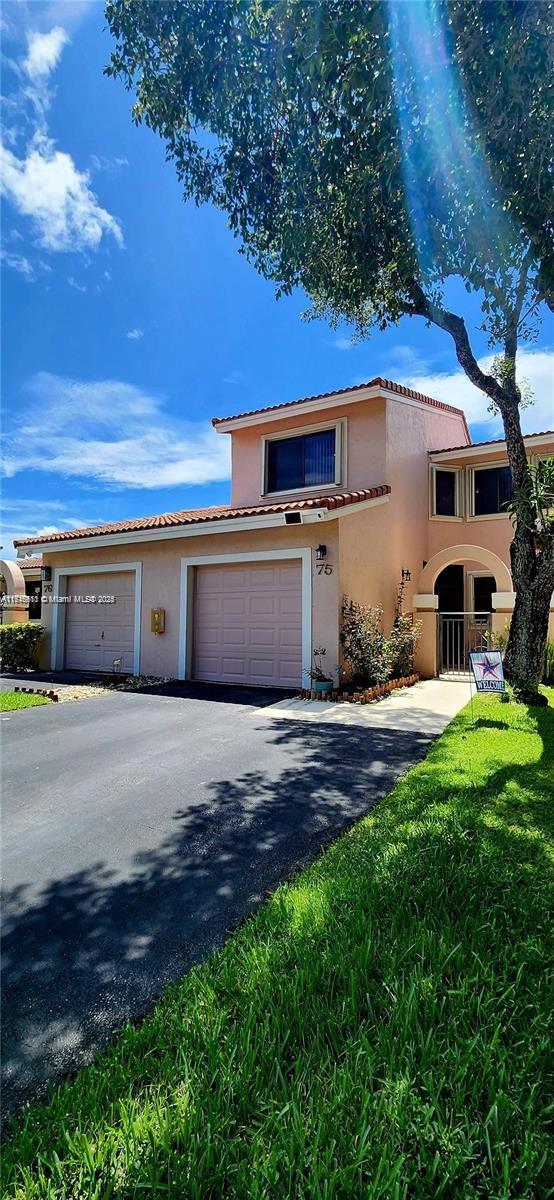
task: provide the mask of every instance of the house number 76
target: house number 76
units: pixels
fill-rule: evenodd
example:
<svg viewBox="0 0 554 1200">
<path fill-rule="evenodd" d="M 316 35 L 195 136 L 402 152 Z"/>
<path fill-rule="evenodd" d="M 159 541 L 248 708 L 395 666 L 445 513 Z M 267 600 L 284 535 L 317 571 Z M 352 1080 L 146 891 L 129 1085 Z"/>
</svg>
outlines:
<svg viewBox="0 0 554 1200">
<path fill-rule="evenodd" d="M 330 564 L 326 563 L 326 564 L 321 563 L 316 566 L 317 574 L 321 576 L 322 574 L 329 575 L 333 574 L 333 568 Z"/>
</svg>

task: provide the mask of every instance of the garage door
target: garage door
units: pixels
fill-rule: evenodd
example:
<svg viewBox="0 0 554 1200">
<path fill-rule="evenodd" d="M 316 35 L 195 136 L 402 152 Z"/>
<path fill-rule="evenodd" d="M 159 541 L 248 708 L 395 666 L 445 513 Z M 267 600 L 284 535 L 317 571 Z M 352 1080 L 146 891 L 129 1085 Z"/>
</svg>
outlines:
<svg viewBox="0 0 554 1200">
<path fill-rule="evenodd" d="M 193 652 L 192 670 L 195 678 L 208 681 L 295 687 L 301 684 L 302 653 L 301 648 L 301 564 L 294 561 L 277 562 L 197 567 L 195 574 Z"/>
<path fill-rule="evenodd" d="M 77 575 L 68 577 L 65 628 L 65 665 L 67 669 L 112 672 L 114 659 L 122 658 L 119 671 L 133 673 L 134 658 L 135 573 L 110 572 L 105 574 Z M 115 596 L 115 603 L 104 604 L 79 602 L 75 597 L 96 596 Z"/>
</svg>

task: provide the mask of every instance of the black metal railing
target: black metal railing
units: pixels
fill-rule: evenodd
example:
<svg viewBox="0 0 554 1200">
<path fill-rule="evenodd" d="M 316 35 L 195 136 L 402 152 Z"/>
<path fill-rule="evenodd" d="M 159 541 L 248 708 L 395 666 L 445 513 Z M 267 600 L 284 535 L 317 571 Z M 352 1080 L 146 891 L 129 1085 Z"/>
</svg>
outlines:
<svg viewBox="0 0 554 1200">
<path fill-rule="evenodd" d="M 438 652 L 439 674 L 454 675 L 467 673 L 469 669 L 468 660 L 469 652 L 490 648 L 490 638 L 492 625 L 490 612 L 438 612 Z"/>
</svg>

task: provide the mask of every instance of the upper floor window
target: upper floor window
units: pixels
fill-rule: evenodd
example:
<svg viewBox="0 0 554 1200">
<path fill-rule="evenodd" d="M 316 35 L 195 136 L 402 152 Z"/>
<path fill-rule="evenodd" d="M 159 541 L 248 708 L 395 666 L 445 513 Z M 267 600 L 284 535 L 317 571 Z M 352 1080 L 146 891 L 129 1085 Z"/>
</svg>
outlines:
<svg viewBox="0 0 554 1200">
<path fill-rule="evenodd" d="M 460 473 L 459 469 L 431 466 L 431 515 L 441 517 L 457 517 L 461 515 L 461 506 Z"/>
<path fill-rule="evenodd" d="M 340 483 L 339 470 L 340 447 L 339 443 L 340 425 L 331 428 L 278 439 L 269 438 L 266 442 L 265 473 L 265 493 L 271 493 L 293 491 Z"/>
<path fill-rule="evenodd" d="M 475 468 L 474 473 L 473 504 L 473 516 L 480 516 L 500 514 L 506 514 L 506 506 L 513 497 L 511 472 L 509 466 L 496 466 L 484 468 Z"/>
</svg>

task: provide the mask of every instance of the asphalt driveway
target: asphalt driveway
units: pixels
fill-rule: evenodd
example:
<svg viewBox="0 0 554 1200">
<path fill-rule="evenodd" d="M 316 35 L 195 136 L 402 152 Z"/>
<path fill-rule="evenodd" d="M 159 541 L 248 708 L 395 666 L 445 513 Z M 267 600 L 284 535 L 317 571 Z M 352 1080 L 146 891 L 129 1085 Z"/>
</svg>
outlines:
<svg viewBox="0 0 554 1200">
<path fill-rule="evenodd" d="M 383 721 L 373 729 L 278 718 L 275 708 L 260 708 L 260 693 L 198 687 L 178 696 L 120 694 L 68 704 L 30 709 L 2 717 L 3 763 L 3 1105 L 7 1110 L 89 1059 L 126 1020 L 142 1014 L 164 987 L 214 947 L 272 890 L 388 792 L 397 777 L 424 754 L 439 725 L 416 720 L 409 729 Z"/>
</svg>

